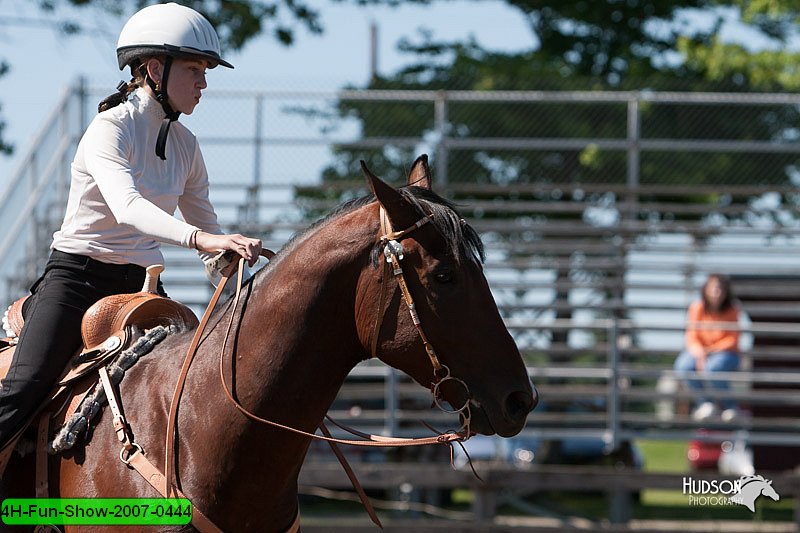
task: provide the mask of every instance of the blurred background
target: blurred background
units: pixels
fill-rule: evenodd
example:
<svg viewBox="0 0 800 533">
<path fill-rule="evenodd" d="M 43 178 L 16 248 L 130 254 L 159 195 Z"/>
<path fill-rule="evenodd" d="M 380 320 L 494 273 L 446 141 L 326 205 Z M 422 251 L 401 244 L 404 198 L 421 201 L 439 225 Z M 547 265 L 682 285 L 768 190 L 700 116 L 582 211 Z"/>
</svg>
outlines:
<svg viewBox="0 0 800 533">
<path fill-rule="evenodd" d="M 514 438 L 476 437 L 465 446 L 482 481 L 472 474 L 467 456 L 458 449 L 451 468 L 448 449 L 381 452 L 346 450 L 389 529 L 424 531 L 451 528 L 467 531 L 524 530 L 796 531 L 800 425 L 800 333 L 800 229 L 798 221 L 800 82 L 797 32 L 800 10 L 791 0 L 735 1 L 317 0 L 181 1 L 205 14 L 219 30 L 226 57 L 237 69 L 212 69 L 201 105 L 183 121 L 198 136 L 210 172 L 212 200 L 226 229 L 260 235 L 272 250 L 343 201 L 368 193 L 357 162 L 364 158 L 375 173 L 399 186 L 417 155 L 429 153 L 437 192 L 456 202 L 487 245 L 486 275 L 506 323 L 520 348 L 543 400 L 523 432 Z M 71 156 L 98 103 L 127 73 L 118 72 L 114 51 L 117 35 L 128 16 L 149 2 L 87 0 L 0 1 L 0 306 L 22 295 L 40 273 L 66 201 Z M 710 272 L 728 274 L 742 308 L 742 371 L 727 374 L 741 417 L 696 421 L 689 413 L 697 397 L 671 369 L 682 346 L 687 309 Z M 437 427 L 458 427 L 457 421 L 429 408 L 429 393 L 392 370 L 371 362 L 353 369 L 330 413 L 360 430 L 403 436 L 427 434 L 422 420 Z M 353 499 L 346 477 L 327 450 L 313 444 L 301 476 L 304 531 L 356 531 L 373 527 Z M 684 492 L 685 479 L 734 479 L 754 473 L 772 479 L 781 501 L 759 498 L 754 513 L 742 506 L 697 504 Z M 186 250 L 167 247 L 166 287 L 171 295 L 201 312 L 211 293 L 196 257 Z"/>
</svg>

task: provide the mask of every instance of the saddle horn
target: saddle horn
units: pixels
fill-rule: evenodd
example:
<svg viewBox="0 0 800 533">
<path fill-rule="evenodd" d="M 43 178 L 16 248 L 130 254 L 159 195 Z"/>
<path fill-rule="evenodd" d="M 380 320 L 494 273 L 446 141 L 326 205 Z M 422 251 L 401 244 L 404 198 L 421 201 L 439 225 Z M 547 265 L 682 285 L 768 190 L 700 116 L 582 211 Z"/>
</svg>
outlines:
<svg viewBox="0 0 800 533">
<path fill-rule="evenodd" d="M 159 264 L 157 264 L 146 267 L 146 274 L 141 293 L 144 292 L 155 294 L 157 293 L 157 287 L 159 276 L 165 269 L 163 265 Z"/>
</svg>

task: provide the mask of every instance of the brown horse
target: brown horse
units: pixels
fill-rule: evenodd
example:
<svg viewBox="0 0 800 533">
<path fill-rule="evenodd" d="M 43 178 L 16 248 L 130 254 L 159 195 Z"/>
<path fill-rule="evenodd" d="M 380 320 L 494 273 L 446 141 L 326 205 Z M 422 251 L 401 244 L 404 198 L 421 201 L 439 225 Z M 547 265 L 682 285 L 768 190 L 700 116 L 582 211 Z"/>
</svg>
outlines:
<svg viewBox="0 0 800 533">
<path fill-rule="evenodd" d="M 251 421 L 236 410 L 225 396 L 218 374 L 225 327 L 233 311 L 239 321 L 234 342 L 227 345 L 226 375 L 240 403 L 260 417 L 311 432 L 319 425 L 351 368 L 369 357 L 374 346 L 381 361 L 405 372 L 426 388 L 432 383 L 435 370 L 390 269 L 384 270 L 379 210 L 382 205 L 394 229 L 408 228 L 429 214 L 430 222 L 401 237 L 404 273 L 427 339 L 454 379 L 440 387 L 444 399 L 453 406 L 470 405 L 472 433 L 516 435 L 538 400 L 518 350 L 504 325 L 482 271 L 483 248 L 479 238 L 448 202 L 432 192 L 426 155 L 415 161 L 405 188 L 394 189 L 364 169 L 375 196 L 348 203 L 291 240 L 278 255 L 245 286 L 242 306 L 232 310 L 231 301 L 217 308 L 189 373 L 179 410 L 176 461 L 180 487 L 194 505 L 224 531 L 284 531 L 297 515 L 297 477 L 311 439 Z M 120 386 L 120 397 L 135 438 L 155 465 L 164 470 L 166 420 L 177 377 L 192 332 L 170 336 L 132 368 Z M 156 497 L 160 496 L 142 477 L 118 460 L 120 447 L 107 414 L 102 415 L 86 443 L 50 462 L 50 497 Z M 6 496 L 32 496 L 32 468 L 28 461 L 16 460 L 5 474 Z"/>
</svg>

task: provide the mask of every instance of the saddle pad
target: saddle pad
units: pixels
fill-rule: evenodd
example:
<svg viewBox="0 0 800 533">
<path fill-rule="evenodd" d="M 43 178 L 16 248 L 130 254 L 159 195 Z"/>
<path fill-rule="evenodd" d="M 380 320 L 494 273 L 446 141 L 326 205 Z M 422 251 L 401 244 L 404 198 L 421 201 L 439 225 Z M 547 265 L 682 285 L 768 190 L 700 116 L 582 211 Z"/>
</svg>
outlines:
<svg viewBox="0 0 800 533">
<path fill-rule="evenodd" d="M 105 393 L 95 374 L 94 384 L 88 387 L 89 391 L 73 411 L 64 414 L 64 422 L 48 446 L 48 453 L 55 454 L 71 448 L 99 411 L 101 407 L 106 401 Z M 128 348 L 117 355 L 107 366 L 112 383 L 116 386 L 121 382 L 126 371 L 132 367 L 140 358 L 148 353 L 169 334 L 179 330 L 174 326 L 156 326 L 139 338 Z M 85 386 L 82 390 L 88 390 Z"/>
</svg>

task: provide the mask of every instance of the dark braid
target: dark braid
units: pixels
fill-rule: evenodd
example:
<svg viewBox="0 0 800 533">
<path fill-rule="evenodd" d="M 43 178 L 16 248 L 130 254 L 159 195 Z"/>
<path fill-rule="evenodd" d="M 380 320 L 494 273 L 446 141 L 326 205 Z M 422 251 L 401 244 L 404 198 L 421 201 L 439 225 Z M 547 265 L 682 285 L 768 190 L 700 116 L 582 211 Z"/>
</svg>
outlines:
<svg viewBox="0 0 800 533">
<path fill-rule="evenodd" d="M 117 92 L 114 93 L 104 98 L 98 105 L 98 113 L 108 110 L 121 104 L 128 100 L 128 95 L 132 92 L 139 86 L 136 79 L 132 78 L 130 82 L 120 81 L 117 87 Z"/>
</svg>

